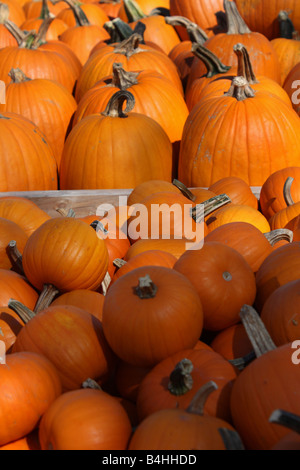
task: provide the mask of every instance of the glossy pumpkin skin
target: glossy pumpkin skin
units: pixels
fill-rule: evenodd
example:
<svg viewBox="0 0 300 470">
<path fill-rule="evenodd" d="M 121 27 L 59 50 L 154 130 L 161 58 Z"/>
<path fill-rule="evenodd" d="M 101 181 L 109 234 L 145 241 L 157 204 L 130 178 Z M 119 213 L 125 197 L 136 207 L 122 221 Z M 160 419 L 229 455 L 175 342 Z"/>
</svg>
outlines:
<svg viewBox="0 0 300 470">
<path fill-rule="evenodd" d="M 292 362 L 293 349 L 290 342 L 264 354 L 257 358 L 241 371 L 234 384 L 231 396 L 231 410 L 234 426 L 238 432 L 246 448 L 250 450 L 268 450 L 290 431 L 286 428 L 269 422 L 269 418 L 274 410 L 279 408 L 300 415 L 299 396 L 300 370 L 298 366 Z"/>
<path fill-rule="evenodd" d="M 276 346 L 280 346 L 284 344 L 298 340 L 300 335 L 299 316 L 299 287 L 300 283 L 298 279 L 289 282 L 275 290 L 267 299 L 261 311 L 261 318 L 265 325 Z"/>
<path fill-rule="evenodd" d="M 42 417 L 39 430 L 39 438 L 42 450 L 126 450 L 129 439 L 131 435 L 131 423 L 125 410 L 115 397 L 113 397 L 101 390 L 84 389 L 86 390 L 77 390 L 65 393 L 59 397 Z"/>
<path fill-rule="evenodd" d="M 229 406 L 232 387 L 237 375 L 235 368 L 218 353 L 207 349 L 186 349 L 171 355 L 152 368 L 142 381 L 139 387 L 137 397 L 137 409 L 140 422 L 151 414 L 163 409 L 169 408 L 186 410 L 196 392 L 211 379 L 217 384 L 218 388 L 208 397 L 204 407 L 204 414 L 217 417 L 230 422 L 230 413 Z M 168 387 L 170 377 L 176 366 L 182 359 L 187 359 L 191 361 L 193 365 L 191 376 L 193 380 L 192 388 L 185 393 L 176 395 L 171 393 Z"/>
<path fill-rule="evenodd" d="M 272 40 L 271 43 L 277 54 L 279 61 L 280 65 L 281 77 L 281 85 L 283 85 L 289 73 L 293 68 L 300 60 L 300 49 L 298 40 L 288 39 L 278 37 Z"/>
<path fill-rule="evenodd" d="M 64 391 L 78 389 L 87 378 L 98 380 L 102 383 L 106 381 L 113 370 L 115 358 L 110 349 L 103 333 L 101 322 L 89 313 L 76 307 L 50 306 L 38 314 L 25 325 L 20 332 L 13 347 L 13 352 L 30 351 L 42 354 L 50 360 L 58 372 Z"/>
<path fill-rule="evenodd" d="M 72 130 L 66 140 L 62 156 L 60 171 L 60 185 L 61 189 L 131 188 L 148 179 L 162 179 L 170 181 L 172 177 L 172 145 L 167 135 L 160 125 L 150 117 L 136 113 L 132 110 L 125 119 L 119 117 L 105 116 L 98 114 L 88 116 L 77 124 Z M 136 131 L 138 127 L 140 138 L 136 141 Z M 131 172 L 126 173 L 130 166 Z M 115 139 L 118 134 L 117 145 Z M 125 172 L 127 175 L 125 180 L 124 176 Z"/>
<path fill-rule="evenodd" d="M 21 438 L 33 431 L 38 424 L 41 417 L 52 403 L 62 392 L 61 382 L 57 373 L 53 365 L 43 356 L 29 352 L 17 353 L 6 355 L 6 364 L 2 364 L 0 368 L 1 385 L 0 387 L 3 391 L 0 398 L 1 404 L 3 426 L 1 427 L 0 438 L 0 445 L 4 445 Z"/>
<path fill-rule="evenodd" d="M 243 255 L 243 256 L 252 269 L 255 274 L 264 260 L 273 250 L 272 246 L 262 232 L 255 226 L 247 222 L 231 222 L 218 226 L 206 235 L 204 242 L 217 241 L 233 248 Z"/>
<path fill-rule="evenodd" d="M 102 320 L 104 333 L 111 348 L 119 358 L 130 364 L 150 367 L 169 355 L 181 349 L 194 346 L 201 335 L 203 322 L 202 307 L 199 298 L 195 289 L 185 277 L 169 268 L 154 266 L 148 266 L 135 269 L 118 279 L 107 292 L 105 300 Z M 149 275 L 157 290 L 153 298 L 141 298 L 133 292 L 133 288 L 139 285 L 139 279 Z M 121 340 L 126 336 L 126 344 Z M 153 328 L 146 326 L 147 325 L 153 324 Z M 139 329 L 135 326 L 139 324 Z"/>
<path fill-rule="evenodd" d="M 254 97 L 239 101 L 231 96 L 204 99 L 191 111 L 184 127 L 181 143 L 178 171 L 178 179 L 189 187 L 199 186 L 208 187 L 225 176 L 237 176 L 243 179 L 249 186 L 262 186 L 271 173 L 288 166 L 297 166 L 299 159 L 299 146 L 300 124 L 298 116 L 293 110 L 281 105 L 278 98 L 272 97 L 261 91 L 256 93 Z M 282 134 L 284 138 L 279 137 L 278 129 L 283 129 Z M 256 104 L 260 110 L 259 114 L 255 113 Z M 286 122 L 290 122 L 289 133 Z M 272 135 L 272 146 L 268 145 Z M 268 133 L 269 138 L 265 139 L 265 132 Z M 268 131 L 264 128 L 267 123 Z M 257 147 L 258 140 L 261 145 Z M 237 135 L 239 144 L 236 142 Z M 235 125 L 232 124 L 235 119 Z"/>
<path fill-rule="evenodd" d="M 34 123 L 19 114 L 5 111 L 0 114 L 0 131 L 1 135 L 0 152 L 1 156 L 0 163 L 1 176 L 0 179 L 0 191 L 4 192 L 9 191 L 24 191 L 53 190 L 57 190 L 57 164 L 52 150 L 44 135 Z"/>
<path fill-rule="evenodd" d="M 20 275 L 15 272 L 5 269 L 0 269 L 0 306 L 7 306 L 10 299 L 18 300 L 24 304 L 30 309 L 34 309 L 36 303 L 38 299 L 38 294 L 34 288 L 28 283 L 27 279 Z"/>
<path fill-rule="evenodd" d="M 260 313 L 266 301 L 273 292 L 281 286 L 286 284 L 299 278 L 300 266 L 299 262 L 300 242 L 296 241 L 280 247 L 273 251 L 264 261 L 256 274 L 257 293 L 255 303 L 257 309 Z"/>
<path fill-rule="evenodd" d="M 225 445 L 218 431 L 220 427 L 232 430 L 235 430 L 229 423 L 221 419 L 209 416 L 203 416 L 191 413 L 184 410 L 169 409 L 165 409 L 149 415 L 136 429 L 130 441 L 128 449 L 131 450 L 185 450 L 193 449 L 198 450 L 225 450 Z"/>
<path fill-rule="evenodd" d="M 288 177 L 293 177 L 294 179 L 293 183 L 291 186 L 291 196 L 294 202 L 300 201 L 300 184 L 297 182 L 300 181 L 300 166 L 292 166 L 294 167 L 289 167 L 273 172 L 266 180 L 263 184 L 260 193 L 260 204 L 261 210 L 264 215 L 268 219 L 276 213 L 287 207 L 284 197 L 283 192 L 285 182 Z"/>
<path fill-rule="evenodd" d="M 219 242 L 211 242 L 205 243 L 200 250 L 189 250 L 184 253 L 174 265 L 174 269 L 188 278 L 192 283 L 197 291 L 203 306 L 204 320 L 204 328 L 213 331 L 219 331 L 235 324 L 239 322 L 239 314 L 241 307 L 245 304 L 252 305 L 254 301 L 256 293 L 255 278 L 253 271 L 242 255 L 232 248 Z"/>
<path fill-rule="evenodd" d="M 96 290 L 100 285 L 106 273 L 108 265 L 108 253 L 104 240 L 99 239 L 94 229 L 82 221 L 73 218 L 65 217 L 49 219 L 31 235 L 26 244 L 23 254 L 23 268 L 26 276 L 33 285 L 40 291 L 45 284 L 52 284 L 62 292 L 65 292 L 77 289 L 87 289 Z"/>
</svg>

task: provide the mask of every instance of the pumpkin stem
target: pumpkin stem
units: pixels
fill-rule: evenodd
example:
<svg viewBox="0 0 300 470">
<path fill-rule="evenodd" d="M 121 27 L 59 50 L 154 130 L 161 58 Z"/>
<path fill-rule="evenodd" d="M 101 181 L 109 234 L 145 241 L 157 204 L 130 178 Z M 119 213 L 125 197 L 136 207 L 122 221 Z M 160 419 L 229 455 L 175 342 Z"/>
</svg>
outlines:
<svg viewBox="0 0 300 470">
<path fill-rule="evenodd" d="M 135 99 L 132 93 L 126 90 L 120 90 L 113 95 L 110 99 L 104 111 L 101 113 L 103 116 L 125 118 L 129 115 L 127 113 L 131 111 L 134 107 L 135 103 Z M 126 100 L 126 106 L 123 112 L 123 104 Z"/>
<path fill-rule="evenodd" d="M 186 411 L 190 413 L 195 414 L 202 416 L 203 416 L 204 412 L 204 407 L 208 398 L 211 394 L 214 391 L 218 389 L 218 388 L 217 384 L 213 381 L 209 381 L 198 390 L 194 396 L 191 402 Z"/>
<path fill-rule="evenodd" d="M 44 20 L 51 17 L 54 18 L 55 15 L 52 14 L 49 9 L 48 6 L 47 0 L 42 0 L 42 6 L 40 14 L 41 15 L 37 18 Z"/>
<path fill-rule="evenodd" d="M 31 43 L 30 46 L 31 49 L 36 49 L 41 45 L 45 43 L 46 43 L 46 35 L 51 24 L 55 17 L 49 17 L 44 20 L 39 29 L 37 34 L 35 34 Z M 29 46 L 30 45 L 26 46 L 29 47 Z"/>
<path fill-rule="evenodd" d="M 115 53 L 119 53 L 124 55 L 128 58 L 129 58 L 134 54 L 140 51 L 139 46 L 140 42 L 141 44 L 143 40 L 143 37 L 139 34 L 135 33 L 131 35 L 131 36 L 115 46 L 115 50 L 114 48 Z"/>
<path fill-rule="evenodd" d="M 188 359 L 183 359 L 176 365 L 169 378 L 168 389 L 173 395 L 179 396 L 183 395 L 189 391 L 193 389 L 193 379 L 191 373 L 193 370 L 193 366 L 192 362 Z"/>
<path fill-rule="evenodd" d="M 8 5 L 3 3 L 0 3 L 0 24 L 4 24 L 8 19 L 10 14 Z"/>
<path fill-rule="evenodd" d="M 245 328 L 254 350 L 256 357 L 258 357 L 276 348 L 274 343 L 265 327 L 265 326 L 260 317 L 256 311 L 252 306 L 244 305 L 240 311 L 240 317 L 243 324 Z"/>
<path fill-rule="evenodd" d="M 31 79 L 25 75 L 25 73 L 19 68 L 12 68 L 8 74 L 11 78 L 12 83 L 20 83 L 28 81 L 32 80 Z"/>
<path fill-rule="evenodd" d="M 236 431 L 225 428 L 219 428 L 218 430 L 221 436 L 225 446 L 226 450 L 245 450 L 244 446 L 239 435 Z"/>
<path fill-rule="evenodd" d="M 126 264 L 128 263 L 124 260 L 119 258 L 117 258 L 113 261 L 113 265 L 118 268 L 120 268 Z"/>
<path fill-rule="evenodd" d="M 165 17 L 165 22 L 173 27 L 178 26 L 184 27 L 186 30 L 190 40 L 192 43 L 196 43 L 201 45 L 205 43 L 207 41 L 208 37 L 204 30 L 198 25 L 197 24 L 182 16 L 169 16 Z"/>
<path fill-rule="evenodd" d="M 133 0 L 123 0 L 123 4 L 126 15 L 129 23 L 135 22 L 146 17 L 148 15 L 145 15 L 140 6 Z"/>
<path fill-rule="evenodd" d="M 231 86 L 228 92 L 223 94 L 226 96 L 234 98 L 238 101 L 243 101 L 249 98 L 253 98 L 255 96 L 255 92 L 254 91 L 250 86 L 247 80 L 242 76 L 238 76 L 233 78 Z"/>
<path fill-rule="evenodd" d="M 78 26 L 88 26 L 91 24 L 90 23 L 86 15 L 80 6 L 80 3 L 73 0 L 64 0 L 72 11 L 75 18 L 76 24 Z M 53 4 L 57 3 L 61 0 L 58 0 L 52 1 Z"/>
<path fill-rule="evenodd" d="M 26 306 L 19 301 L 14 299 L 10 299 L 8 302 L 8 307 L 12 309 L 21 319 L 25 324 L 35 317 L 35 313 Z"/>
<path fill-rule="evenodd" d="M 110 37 L 110 43 L 118 43 L 128 38 L 133 34 L 139 30 L 139 34 L 143 35 L 145 29 L 145 25 L 139 22 L 136 26 L 134 30 L 126 23 L 119 18 L 114 18 L 113 20 L 106 22 L 103 26 L 105 30 L 109 33 Z"/>
<path fill-rule="evenodd" d="M 122 63 L 114 63 L 113 66 L 113 77 L 110 85 L 118 88 L 122 90 L 129 88 L 134 85 L 138 84 L 138 82 L 137 78 L 140 72 L 135 72 L 125 71 L 123 67 Z"/>
<path fill-rule="evenodd" d="M 223 5 L 225 11 L 227 23 L 227 34 L 231 35 L 234 34 L 250 34 L 252 30 L 250 30 L 241 16 L 239 12 L 235 2 L 228 0 L 224 0 Z"/>
<path fill-rule="evenodd" d="M 139 278 L 139 285 L 133 288 L 134 294 L 135 294 L 141 299 L 147 299 L 154 298 L 156 295 L 157 291 L 157 287 L 153 282 L 148 274 L 146 274 L 146 276 Z"/>
<path fill-rule="evenodd" d="M 272 413 L 269 419 L 269 422 L 278 424 L 287 428 L 295 432 L 300 434 L 300 416 L 299 416 L 295 414 L 284 410 L 279 409 L 275 409 Z"/>
<path fill-rule="evenodd" d="M 211 51 L 202 45 L 197 43 L 192 43 L 192 51 L 194 55 L 204 63 L 207 70 L 206 77 L 210 78 L 216 75 L 228 72 L 232 67 L 224 65 L 216 55 Z"/>
<path fill-rule="evenodd" d="M 17 243 L 15 240 L 11 240 L 13 241 L 10 241 L 6 249 L 7 254 L 12 264 L 13 270 L 17 272 L 22 275 L 24 275 L 24 272 L 22 262 L 22 256 L 20 252 L 17 247 Z"/>
<path fill-rule="evenodd" d="M 291 195 L 291 186 L 294 180 L 294 178 L 292 177 L 288 177 L 284 183 L 283 192 L 284 199 L 287 206 L 288 207 L 293 205 L 294 203 L 294 202 Z"/>
<path fill-rule="evenodd" d="M 76 215 L 75 211 L 71 208 L 67 209 L 68 208 L 57 208 L 55 209 L 62 217 L 66 217 L 75 218 L 76 216 Z"/>
<path fill-rule="evenodd" d="M 180 190 L 183 195 L 193 202 L 196 200 L 196 197 L 183 183 L 176 179 L 173 179 L 172 184 Z"/>
<path fill-rule="evenodd" d="M 42 291 L 41 292 L 34 309 L 34 313 L 38 313 L 48 307 L 52 302 L 54 298 L 59 292 L 59 291 L 56 287 L 51 284 L 45 284 Z"/>
<path fill-rule="evenodd" d="M 237 75 L 243 77 L 247 80 L 250 85 L 255 84 L 259 83 L 258 82 L 254 73 L 252 65 L 249 54 L 246 48 L 243 44 L 239 43 L 235 45 L 233 49 L 237 57 L 238 61 L 238 66 Z"/>
<path fill-rule="evenodd" d="M 87 389 L 102 390 L 101 386 L 93 379 L 89 378 L 85 380 L 81 385 L 82 388 Z"/>
<path fill-rule="evenodd" d="M 229 360 L 230 363 L 239 370 L 242 370 L 257 357 L 253 351 L 244 356 L 239 358 Z"/>
<path fill-rule="evenodd" d="M 294 36 L 298 33 L 295 29 L 291 19 L 289 17 L 290 11 L 282 10 L 281 10 L 278 15 L 279 29 L 279 37 L 281 38 L 290 39 L 294 39 Z"/>
<path fill-rule="evenodd" d="M 109 286 L 111 282 L 111 278 L 108 272 L 109 271 L 107 271 L 105 276 L 101 284 L 101 287 L 103 295 L 105 296 L 107 292 Z"/>
<path fill-rule="evenodd" d="M 220 194 L 222 195 L 217 195 L 197 205 L 191 209 L 191 214 L 195 222 L 199 223 L 203 222 L 204 218 L 211 214 L 213 212 L 225 205 L 229 203 L 231 203 L 231 199 L 225 194 Z"/>
<path fill-rule="evenodd" d="M 5 20 L 3 24 L 16 40 L 18 44 L 19 47 L 30 47 L 31 44 L 36 34 L 35 30 L 30 31 L 26 32 L 22 31 L 18 26 L 9 20 Z"/>
<path fill-rule="evenodd" d="M 291 230 L 287 229 L 276 229 L 269 232 L 265 233 L 264 234 L 264 235 L 272 246 L 273 246 L 279 241 L 280 241 L 284 240 L 290 242 L 288 243 L 292 243 L 293 239 L 293 233 Z"/>
</svg>

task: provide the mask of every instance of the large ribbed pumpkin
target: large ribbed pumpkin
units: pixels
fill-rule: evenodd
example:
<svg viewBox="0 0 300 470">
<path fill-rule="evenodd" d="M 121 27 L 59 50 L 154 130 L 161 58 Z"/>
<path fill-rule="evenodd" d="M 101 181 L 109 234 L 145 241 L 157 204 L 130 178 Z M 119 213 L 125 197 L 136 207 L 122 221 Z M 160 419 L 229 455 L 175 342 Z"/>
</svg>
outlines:
<svg viewBox="0 0 300 470">
<path fill-rule="evenodd" d="M 228 93 L 221 97 L 204 99 L 193 108 L 185 124 L 182 137 L 179 160 L 178 178 L 189 187 L 198 186 L 208 187 L 219 179 L 229 176 L 236 176 L 242 178 L 251 186 L 261 186 L 271 173 L 288 166 L 298 166 L 300 154 L 300 123 L 299 118 L 295 111 L 274 96 L 270 96 L 267 92 L 254 92 L 243 77 L 235 77 Z"/>
<path fill-rule="evenodd" d="M 133 109 L 135 100 L 132 94 L 126 90 L 121 90 L 113 95 L 103 113 L 87 116 L 72 129 L 66 141 L 61 161 L 60 174 L 60 189 L 133 188 L 144 181 L 151 179 L 159 179 L 171 181 L 172 175 L 172 145 L 166 133 L 158 123 L 148 116 L 129 111 Z M 126 99 L 126 109 L 122 112 L 122 105 Z"/>
</svg>

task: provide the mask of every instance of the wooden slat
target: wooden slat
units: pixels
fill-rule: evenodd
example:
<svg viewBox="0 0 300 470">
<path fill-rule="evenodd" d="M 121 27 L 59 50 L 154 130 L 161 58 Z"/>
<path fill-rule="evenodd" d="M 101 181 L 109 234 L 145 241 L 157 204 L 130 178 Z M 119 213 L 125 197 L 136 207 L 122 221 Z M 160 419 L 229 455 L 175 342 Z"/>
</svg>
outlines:
<svg viewBox="0 0 300 470">
<path fill-rule="evenodd" d="M 128 195 L 131 193 L 132 189 L 106 189 L 104 190 L 66 190 L 48 191 L 0 192 L 0 197 L 14 196 L 27 198 L 33 201 L 41 208 L 51 215 L 49 216 L 56 217 L 60 215 L 56 212 L 58 208 L 71 209 L 75 211 L 76 216 L 81 217 L 87 215 L 96 214 L 98 209 L 101 204 L 110 204 L 114 206 L 126 205 Z M 251 187 L 252 191 L 258 200 L 259 198 L 261 187 Z"/>
</svg>

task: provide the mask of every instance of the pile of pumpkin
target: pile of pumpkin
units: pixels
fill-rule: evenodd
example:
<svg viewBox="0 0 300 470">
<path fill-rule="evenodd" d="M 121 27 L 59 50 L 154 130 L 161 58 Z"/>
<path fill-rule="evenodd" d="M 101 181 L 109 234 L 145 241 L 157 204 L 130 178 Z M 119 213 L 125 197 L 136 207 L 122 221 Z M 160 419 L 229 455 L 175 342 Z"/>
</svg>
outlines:
<svg viewBox="0 0 300 470">
<path fill-rule="evenodd" d="M 300 48 L 296 36 L 300 6 L 291 0 L 291 14 L 281 10 L 280 1 L 262 0 L 253 8 L 251 1 L 207 0 L 100 0 L 96 2 L 3 0 L 0 5 L 0 79 L 6 84 L 5 103 L 0 103 L 0 191 L 132 188 L 127 204 L 102 216 L 93 213 L 80 218 L 71 210 L 52 217 L 28 199 L 10 196 L 0 198 L 0 344 L 5 350 L 5 364 L 0 364 L 1 449 L 196 450 L 300 448 L 299 296 L 300 202 L 300 112 L 295 85 L 299 74 Z M 171 213 L 169 227 L 152 220 L 151 208 L 158 204 L 181 208 L 179 219 Z M 189 221 L 190 232 L 182 238 L 182 223 Z M 253 193 L 253 186 L 262 187 L 257 198 Z M 141 219 L 140 205 L 148 210 Z M 202 237 L 194 240 L 200 225 Z M 151 237 L 153 227 L 159 236 Z"/>
</svg>

